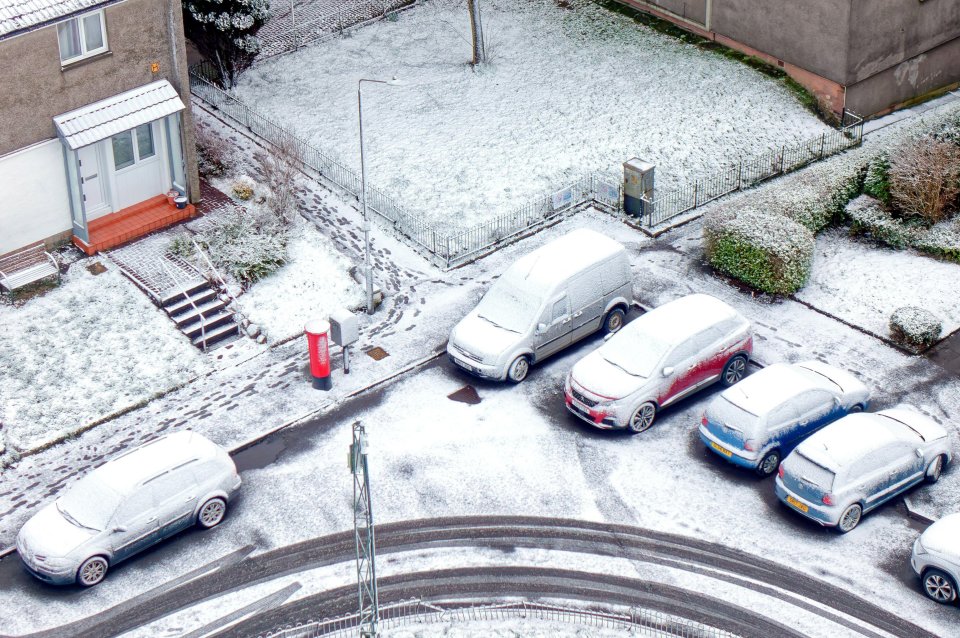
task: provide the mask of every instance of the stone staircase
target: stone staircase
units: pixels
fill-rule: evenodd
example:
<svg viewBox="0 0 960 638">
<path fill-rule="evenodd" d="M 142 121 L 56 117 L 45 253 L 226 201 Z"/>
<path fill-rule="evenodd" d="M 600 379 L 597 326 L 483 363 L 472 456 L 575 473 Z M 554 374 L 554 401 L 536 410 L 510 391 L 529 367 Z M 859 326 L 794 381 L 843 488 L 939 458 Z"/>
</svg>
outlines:
<svg viewBox="0 0 960 638">
<path fill-rule="evenodd" d="M 228 305 L 230 301 L 192 265 L 184 260 L 166 251 L 170 238 L 149 237 L 130 245 L 105 253 L 120 269 L 122 273 L 148 294 L 157 305 L 164 310 L 174 323 L 191 341 L 193 345 L 205 351 L 215 344 L 221 344 L 240 335 L 240 327 Z"/>
<path fill-rule="evenodd" d="M 193 282 L 177 292 L 168 292 L 159 301 L 161 307 L 176 325 L 191 341 L 193 345 L 205 350 L 215 343 L 237 336 L 239 332 L 239 326 L 234 319 L 233 312 L 227 308 L 227 301 L 221 299 L 217 291 L 206 280 Z"/>
</svg>

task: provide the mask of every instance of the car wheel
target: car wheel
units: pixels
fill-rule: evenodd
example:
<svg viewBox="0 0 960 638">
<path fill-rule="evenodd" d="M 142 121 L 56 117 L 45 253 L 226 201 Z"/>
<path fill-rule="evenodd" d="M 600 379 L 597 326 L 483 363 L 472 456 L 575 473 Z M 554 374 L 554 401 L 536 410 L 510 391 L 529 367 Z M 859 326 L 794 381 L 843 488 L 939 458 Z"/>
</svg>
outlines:
<svg viewBox="0 0 960 638">
<path fill-rule="evenodd" d="M 204 529 L 208 529 L 214 527 L 222 521 L 226 512 L 226 503 L 224 499 L 217 497 L 206 501 L 201 508 L 197 516 L 197 524 Z"/>
<path fill-rule="evenodd" d="M 528 375 L 530 365 L 527 356 L 520 356 L 515 359 L 508 368 L 507 376 L 509 381 L 516 383 L 522 382 Z"/>
<path fill-rule="evenodd" d="M 779 450 L 772 450 L 765 455 L 756 468 L 757 473 L 762 477 L 766 478 L 776 473 L 781 460 Z"/>
<path fill-rule="evenodd" d="M 108 568 L 107 560 L 101 556 L 95 556 L 88 559 L 82 563 L 77 572 L 76 581 L 79 585 L 86 587 L 90 587 L 99 583 L 105 578 Z"/>
<path fill-rule="evenodd" d="M 721 381 L 724 386 L 729 387 L 740 381 L 745 375 L 747 364 L 747 359 L 742 355 L 736 355 L 729 360 L 724 367 L 721 376 Z"/>
<path fill-rule="evenodd" d="M 617 332 L 623 327 L 625 319 L 625 314 L 623 310 L 619 308 L 615 308 L 606 315 L 603 326 L 603 331 L 608 334 Z"/>
<path fill-rule="evenodd" d="M 925 478 L 927 482 L 932 484 L 937 482 L 942 474 L 944 457 L 940 455 L 933 460 L 928 467 L 925 474 Z"/>
<path fill-rule="evenodd" d="M 936 602 L 943 604 L 948 604 L 957 598 L 957 588 L 955 583 L 949 575 L 939 569 L 931 568 L 924 572 L 922 579 L 924 592 L 928 597 Z"/>
<path fill-rule="evenodd" d="M 859 523 L 862 517 L 862 507 L 858 504 L 853 504 L 846 508 L 841 515 L 837 528 L 840 533 L 847 533 L 853 530 Z"/>
<path fill-rule="evenodd" d="M 651 402 L 645 402 L 638 407 L 632 414 L 628 423 L 629 430 L 633 433 L 639 433 L 648 429 L 653 425 L 656 415 L 656 406 Z"/>
</svg>

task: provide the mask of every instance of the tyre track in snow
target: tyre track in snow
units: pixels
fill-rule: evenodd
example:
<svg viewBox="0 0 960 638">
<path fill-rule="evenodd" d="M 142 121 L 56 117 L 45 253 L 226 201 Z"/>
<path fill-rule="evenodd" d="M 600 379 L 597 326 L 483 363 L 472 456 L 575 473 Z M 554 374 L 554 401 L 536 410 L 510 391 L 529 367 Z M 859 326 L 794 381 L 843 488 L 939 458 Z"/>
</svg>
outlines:
<svg viewBox="0 0 960 638">
<path fill-rule="evenodd" d="M 844 589 L 775 562 L 742 551 L 699 539 L 624 525 L 542 517 L 484 516 L 425 519 L 377 525 L 377 549 L 380 556 L 417 550 L 447 548 L 474 548 L 497 549 L 533 548 L 621 558 L 677 569 L 732 583 L 775 598 L 818 615 L 871 638 L 889 634 L 903 638 L 935 637 L 932 633 Z M 704 613 L 722 621 L 736 609 L 738 632 L 745 636 L 793 635 L 779 630 L 770 633 L 770 621 L 745 608 L 666 585 L 608 575 L 514 566 L 501 566 L 405 575 L 382 580 L 391 594 L 381 600 L 439 596 L 445 600 L 489 596 L 529 596 L 568 597 L 600 603 L 614 602 L 605 586 L 620 592 L 634 591 L 633 604 L 697 620 Z M 354 534 L 351 530 L 268 551 L 225 566 L 195 579 L 119 605 L 90 618 L 32 634 L 31 637 L 115 636 L 212 597 L 309 569 L 353 561 L 355 557 Z M 341 613 L 339 589 L 291 602 L 267 613 L 265 631 L 254 617 L 239 624 L 245 633 L 224 635 L 256 635 L 284 623 L 312 620 Z M 435 589 L 431 577 L 450 577 Z M 357 588 L 346 587 L 355 596 Z M 355 597 L 348 608 L 354 611 Z"/>
</svg>

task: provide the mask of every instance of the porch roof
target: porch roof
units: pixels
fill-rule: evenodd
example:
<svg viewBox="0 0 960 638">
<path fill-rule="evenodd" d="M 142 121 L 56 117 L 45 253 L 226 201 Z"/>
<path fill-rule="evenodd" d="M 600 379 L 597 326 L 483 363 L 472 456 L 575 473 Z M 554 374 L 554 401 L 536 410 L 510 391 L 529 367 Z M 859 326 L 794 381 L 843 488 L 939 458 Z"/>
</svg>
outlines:
<svg viewBox="0 0 960 638">
<path fill-rule="evenodd" d="M 176 91 L 167 80 L 160 80 L 74 110 L 53 118 L 59 135 L 72 151 L 122 132 L 183 110 L 185 106 Z"/>
</svg>

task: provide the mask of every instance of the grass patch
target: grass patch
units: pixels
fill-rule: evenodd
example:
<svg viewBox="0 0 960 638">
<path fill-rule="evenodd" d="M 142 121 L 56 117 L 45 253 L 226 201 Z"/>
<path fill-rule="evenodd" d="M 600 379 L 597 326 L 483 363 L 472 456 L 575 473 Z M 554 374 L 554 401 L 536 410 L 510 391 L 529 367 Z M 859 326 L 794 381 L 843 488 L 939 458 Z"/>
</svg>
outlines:
<svg viewBox="0 0 960 638">
<path fill-rule="evenodd" d="M 617 0 L 595 0 L 595 3 L 607 10 L 626 16 L 635 22 L 663 34 L 696 46 L 702 50 L 709 51 L 744 64 L 757 71 L 782 83 L 794 96 L 800 104 L 823 121 L 832 125 L 836 123 L 836 117 L 831 113 L 825 111 L 815 96 L 803 86 L 787 74 L 785 70 L 762 59 L 736 50 L 688 31 L 671 22 L 622 3 Z"/>
</svg>

